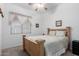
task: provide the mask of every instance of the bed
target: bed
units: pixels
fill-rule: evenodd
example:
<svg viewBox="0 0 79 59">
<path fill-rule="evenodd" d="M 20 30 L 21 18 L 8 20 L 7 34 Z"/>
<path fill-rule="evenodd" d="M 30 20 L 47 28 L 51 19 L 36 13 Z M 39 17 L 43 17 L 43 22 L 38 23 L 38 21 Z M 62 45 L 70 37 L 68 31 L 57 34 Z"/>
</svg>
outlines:
<svg viewBox="0 0 79 59">
<path fill-rule="evenodd" d="M 69 27 L 67 27 L 63 29 L 54 29 L 48 28 L 48 32 L 47 35 L 31 36 L 29 36 L 29 37 L 25 35 L 23 35 L 23 50 L 28 53 L 30 54 L 28 55 L 35 56 L 46 56 L 44 55 L 49 56 L 58 56 L 64 53 L 69 49 L 71 36 L 71 28 Z M 62 35 L 62 33 L 63 33 L 63 34 Z"/>
</svg>

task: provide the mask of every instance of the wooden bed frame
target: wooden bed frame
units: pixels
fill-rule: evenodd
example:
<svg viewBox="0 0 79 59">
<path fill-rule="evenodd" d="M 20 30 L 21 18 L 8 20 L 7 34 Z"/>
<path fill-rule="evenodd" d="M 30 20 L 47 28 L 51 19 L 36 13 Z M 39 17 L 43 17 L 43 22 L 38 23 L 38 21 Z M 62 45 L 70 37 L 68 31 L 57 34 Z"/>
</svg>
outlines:
<svg viewBox="0 0 79 59">
<path fill-rule="evenodd" d="M 45 54 L 44 44 L 45 40 L 39 41 L 38 40 L 34 41 L 37 43 L 35 43 L 31 41 L 27 39 L 29 38 L 25 38 L 26 36 L 27 35 L 23 35 L 23 49 L 24 51 L 29 53 L 29 55 L 34 56 L 44 56 Z M 71 48 L 70 47 L 70 43 L 71 35 L 71 28 L 70 27 L 66 27 L 66 29 L 52 29 L 48 28 L 48 35 L 50 31 L 65 31 L 65 35 L 68 37 L 69 41 L 68 48 L 67 49 Z"/>
</svg>

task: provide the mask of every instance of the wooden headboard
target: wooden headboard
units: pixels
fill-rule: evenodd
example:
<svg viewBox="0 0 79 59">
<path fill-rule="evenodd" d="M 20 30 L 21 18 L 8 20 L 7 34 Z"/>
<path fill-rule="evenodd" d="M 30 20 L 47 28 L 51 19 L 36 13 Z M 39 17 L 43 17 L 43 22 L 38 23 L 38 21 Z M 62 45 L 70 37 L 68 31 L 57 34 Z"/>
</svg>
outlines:
<svg viewBox="0 0 79 59">
<path fill-rule="evenodd" d="M 67 50 L 70 50 L 70 46 L 71 36 L 71 27 L 67 27 L 64 29 L 52 29 L 48 28 L 48 33 L 46 34 L 49 34 L 51 30 L 52 31 L 65 31 L 65 36 L 67 36 L 69 41 L 68 43 L 68 47 Z"/>
<path fill-rule="evenodd" d="M 47 34 L 51 33 L 49 32 L 52 31 L 64 31 L 65 32 L 65 36 L 67 36 L 70 41 L 71 37 L 71 27 L 67 27 L 64 29 L 54 29 L 48 28 L 48 33 Z"/>
</svg>

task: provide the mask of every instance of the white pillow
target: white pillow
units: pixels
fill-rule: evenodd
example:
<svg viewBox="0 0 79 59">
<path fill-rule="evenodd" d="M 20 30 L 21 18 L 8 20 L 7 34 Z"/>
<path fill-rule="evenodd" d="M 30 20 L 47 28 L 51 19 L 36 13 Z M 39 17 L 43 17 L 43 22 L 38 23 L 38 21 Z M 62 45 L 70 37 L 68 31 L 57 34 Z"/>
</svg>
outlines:
<svg viewBox="0 0 79 59">
<path fill-rule="evenodd" d="M 49 34 L 51 36 L 55 36 L 56 35 L 56 31 L 50 31 Z"/>
<path fill-rule="evenodd" d="M 56 31 L 56 36 L 65 36 L 65 31 Z"/>
</svg>

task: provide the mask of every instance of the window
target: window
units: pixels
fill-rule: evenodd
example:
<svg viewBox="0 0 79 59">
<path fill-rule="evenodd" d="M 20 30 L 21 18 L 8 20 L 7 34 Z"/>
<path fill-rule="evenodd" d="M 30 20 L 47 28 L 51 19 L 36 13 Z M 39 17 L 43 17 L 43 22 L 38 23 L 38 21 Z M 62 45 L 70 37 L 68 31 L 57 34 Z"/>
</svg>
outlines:
<svg viewBox="0 0 79 59">
<path fill-rule="evenodd" d="M 27 17 L 21 17 L 20 15 L 20 17 L 16 15 L 15 14 L 13 18 L 10 22 L 10 30 L 11 34 L 27 34 L 31 33 L 31 23 Z"/>
<path fill-rule="evenodd" d="M 22 30 L 20 23 L 19 25 L 15 24 L 16 25 L 11 25 L 11 34 L 21 34 L 22 32 L 21 28 Z"/>
<path fill-rule="evenodd" d="M 27 20 L 24 24 L 23 22 L 22 28 L 22 32 L 23 34 L 30 33 L 31 33 L 31 24 L 29 20 Z"/>
</svg>

